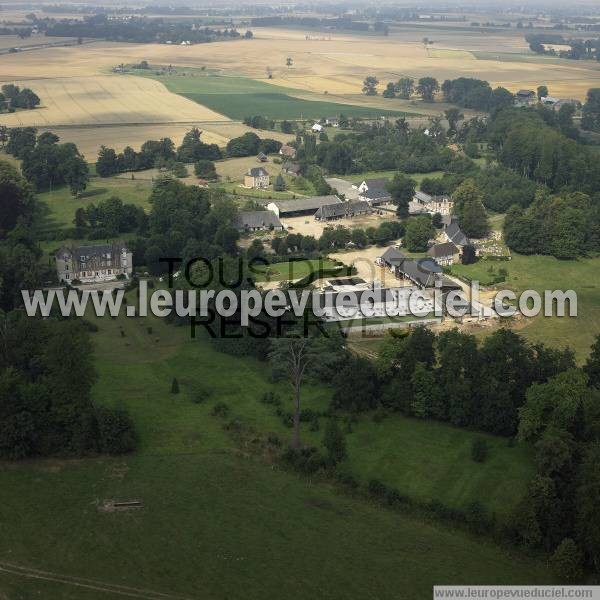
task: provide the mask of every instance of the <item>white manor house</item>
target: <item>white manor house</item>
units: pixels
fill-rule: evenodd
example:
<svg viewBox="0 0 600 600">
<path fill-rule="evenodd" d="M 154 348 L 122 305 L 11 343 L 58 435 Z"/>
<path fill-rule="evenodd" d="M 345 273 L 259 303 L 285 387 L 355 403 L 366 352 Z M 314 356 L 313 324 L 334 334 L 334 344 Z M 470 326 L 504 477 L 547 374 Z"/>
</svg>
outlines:
<svg viewBox="0 0 600 600">
<path fill-rule="evenodd" d="M 57 274 L 60 282 L 69 283 L 75 280 L 85 283 L 96 283 L 114 280 L 121 275 L 129 278 L 133 272 L 132 265 L 132 253 L 125 242 L 114 242 L 109 244 L 73 247 L 62 246 L 55 254 Z"/>
</svg>

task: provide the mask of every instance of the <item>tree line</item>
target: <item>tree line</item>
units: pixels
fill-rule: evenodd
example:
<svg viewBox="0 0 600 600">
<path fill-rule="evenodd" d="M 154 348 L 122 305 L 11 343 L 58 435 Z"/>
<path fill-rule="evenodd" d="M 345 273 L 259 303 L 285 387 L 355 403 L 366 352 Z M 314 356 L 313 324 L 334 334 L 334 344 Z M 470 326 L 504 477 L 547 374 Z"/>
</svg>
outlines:
<svg viewBox="0 0 600 600">
<path fill-rule="evenodd" d="M 178 21 L 169 19 L 140 17 L 136 16 L 124 18 L 110 18 L 104 14 L 95 14 L 81 19 L 62 19 L 58 21 L 53 21 L 46 24 L 46 35 L 50 36 L 84 38 L 100 38 L 112 41 L 140 43 L 167 43 L 180 44 L 185 41 L 193 44 L 206 43 L 231 39 L 251 39 L 252 35 L 242 35 L 235 27 L 220 29 L 205 27 L 198 27 L 190 21 Z"/>
<path fill-rule="evenodd" d="M 69 143 L 59 143 L 59 136 L 47 131 L 37 136 L 37 129 L 32 127 L 11 128 L 8 133 L 8 142 L 6 146 L 6 152 L 22 160 L 21 169 L 23 174 L 37 191 L 47 191 L 64 184 L 68 185 L 72 195 L 76 196 L 86 189 L 89 178 L 89 169 L 84 157 L 80 154 L 75 144 Z"/>
<path fill-rule="evenodd" d="M 179 147 L 175 148 L 173 141 L 169 138 L 163 138 L 159 140 L 149 140 L 143 143 L 138 153 L 128 145 L 122 152 L 118 153 L 113 149 L 101 146 L 96 164 L 96 171 L 99 176 L 106 177 L 123 172 L 144 170 L 152 168 L 166 168 L 173 171 L 177 164 L 194 163 L 219 160 L 226 157 L 239 157 L 256 155 L 260 152 L 269 153 L 278 152 L 282 145 L 279 141 L 267 138 L 263 139 L 251 131 L 229 141 L 224 153 L 217 144 L 207 144 L 201 140 L 202 132 L 198 128 L 193 128 L 185 134 Z"/>
</svg>

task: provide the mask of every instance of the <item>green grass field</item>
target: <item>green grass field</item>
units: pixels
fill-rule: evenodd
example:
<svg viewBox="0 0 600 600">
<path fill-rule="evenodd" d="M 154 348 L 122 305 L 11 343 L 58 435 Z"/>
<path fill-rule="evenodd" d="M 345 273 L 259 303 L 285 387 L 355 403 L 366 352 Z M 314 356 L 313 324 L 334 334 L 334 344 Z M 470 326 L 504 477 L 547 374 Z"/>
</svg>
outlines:
<svg viewBox="0 0 600 600">
<path fill-rule="evenodd" d="M 255 266 L 254 269 L 258 274 L 256 278 L 257 281 L 284 281 L 300 279 L 305 277 L 321 269 L 330 269 L 335 268 L 336 264 L 332 261 L 327 259 L 316 259 L 314 260 L 306 260 L 276 263 L 264 266 L 260 265 Z"/>
<path fill-rule="evenodd" d="M 305 91 L 279 87 L 264 82 L 242 77 L 216 76 L 199 75 L 195 76 L 182 76 L 177 74 L 157 76 L 153 73 L 143 75 L 162 82 L 170 91 L 183 95 L 200 104 L 236 120 L 241 120 L 248 116 L 263 115 L 273 119 L 319 119 L 343 114 L 348 117 L 369 118 L 384 116 L 408 116 L 406 112 L 350 105 L 317 100 L 313 101 L 295 97 L 296 95 L 307 96 Z"/>
<path fill-rule="evenodd" d="M 505 551 L 469 534 L 343 495 L 330 486 L 284 472 L 253 452 L 252 435 L 246 445 L 235 444 L 222 426 L 225 420 L 210 414 L 215 402 L 226 402 L 231 409 L 228 418 L 237 419 L 258 432 L 272 432 L 287 440 L 291 432 L 260 398 L 265 391 L 276 391 L 290 408 L 290 389 L 285 383 L 271 384 L 266 364 L 216 352 L 203 335 L 192 341 L 187 327 L 176 327 L 156 318 L 95 319 L 101 330 L 93 335 L 98 379 L 92 392 L 95 403 L 129 408 L 141 437 L 139 451 L 132 457 L 34 461 L 0 465 L 0 488 L 4 491 L 0 511 L 0 560 L 63 575 L 96 580 L 95 587 L 118 584 L 189 598 L 273 598 L 285 591 L 286 598 L 428 599 L 434 583 L 542 583 L 551 580 L 543 562 Z M 524 448 L 507 448 L 505 441 L 487 435 L 491 448 L 489 461 L 479 466 L 468 458 L 473 433 L 438 424 L 392 416 L 379 423 L 360 421 L 348 436 L 350 467 L 362 483 L 375 476 L 417 498 L 439 498 L 457 507 L 477 498 L 495 512 L 512 506 L 532 471 L 528 453 Z M 14 598 L 42 597 L 46 600 L 88 600 L 120 595 L 0 573 L 0 592 Z M 304 387 L 303 406 L 321 411 L 328 406 L 331 390 L 324 385 Z M 106 514 L 96 509 L 104 499 L 141 499 L 144 509 Z M 305 441 L 319 446 L 323 434 L 301 425 Z M 198 405 L 191 400 L 200 386 L 208 397 Z M 181 393 L 170 393 L 172 377 L 179 379 Z"/>
<path fill-rule="evenodd" d="M 598 277 L 600 258 L 583 258 L 573 261 L 562 261 L 546 256 L 524 256 L 513 253 L 511 262 L 491 262 L 481 261 L 472 265 L 456 265 L 451 268 L 457 274 L 484 281 L 489 277 L 487 270 L 492 263 L 496 270 L 501 267 L 507 268 L 509 275 L 506 282 L 497 286 L 500 289 L 508 288 L 518 292 L 531 289 L 543 294 L 544 290 L 575 290 L 578 298 L 578 316 L 561 318 L 540 316 L 522 321 L 521 333 L 527 338 L 533 341 L 541 341 L 549 345 L 562 347 L 569 346 L 575 350 L 580 361 L 585 360 L 595 336 L 600 333 L 600 281 Z"/>
<path fill-rule="evenodd" d="M 68 188 L 64 186 L 50 192 L 45 192 L 37 194 L 43 209 L 42 220 L 40 227 L 41 232 L 73 227 L 73 221 L 76 209 L 96 204 L 113 196 L 119 197 L 123 202 L 137 205 L 147 209 L 149 205 L 148 200 L 152 187 L 152 182 L 145 180 L 135 180 L 114 177 L 110 178 L 92 178 L 88 184 L 87 188 L 79 198 L 72 197 Z"/>
<path fill-rule="evenodd" d="M 383 177 L 391 179 L 399 172 L 396 170 L 390 170 L 388 171 L 371 171 L 352 174 L 344 177 L 353 183 L 360 183 L 366 179 L 375 178 L 381 178 Z M 435 171 L 428 173 L 416 173 L 408 174 L 409 177 L 413 179 L 419 184 L 421 183 L 423 179 L 428 178 L 434 179 L 443 177 L 443 171 Z"/>
</svg>

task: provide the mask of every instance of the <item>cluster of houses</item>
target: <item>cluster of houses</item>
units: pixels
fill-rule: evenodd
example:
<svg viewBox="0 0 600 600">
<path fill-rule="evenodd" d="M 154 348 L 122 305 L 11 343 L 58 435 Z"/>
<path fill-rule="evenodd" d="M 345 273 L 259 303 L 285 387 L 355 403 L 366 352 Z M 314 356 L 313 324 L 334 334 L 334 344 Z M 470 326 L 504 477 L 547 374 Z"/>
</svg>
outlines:
<svg viewBox="0 0 600 600">
<path fill-rule="evenodd" d="M 563 106 L 567 105 L 571 105 L 578 110 L 583 106 L 579 100 L 570 98 L 557 98 L 549 96 L 538 98 L 537 93 L 532 90 L 522 89 L 515 94 L 514 103 L 516 107 L 524 107 L 533 106 L 539 103 L 552 108 L 557 111 Z"/>
</svg>

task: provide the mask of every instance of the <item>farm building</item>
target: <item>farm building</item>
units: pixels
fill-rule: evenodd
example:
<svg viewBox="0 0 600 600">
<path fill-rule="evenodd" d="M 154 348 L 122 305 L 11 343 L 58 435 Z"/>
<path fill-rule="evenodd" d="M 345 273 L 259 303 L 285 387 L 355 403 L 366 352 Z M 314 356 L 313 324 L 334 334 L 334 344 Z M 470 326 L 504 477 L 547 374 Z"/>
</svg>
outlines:
<svg viewBox="0 0 600 600">
<path fill-rule="evenodd" d="M 516 93 L 514 102 L 515 106 L 522 107 L 530 106 L 537 103 L 537 96 L 535 92 L 531 90 L 522 89 Z"/>
<path fill-rule="evenodd" d="M 372 206 L 389 203 L 392 201 L 391 194 L 384 189 L 374 189 L 372 190 L 368 190 L 363 193 L 359 193 L 359 199 L 368 202 Z"/>
<path fill-rule="evenodd" d="M 268 172 L 264 168 L 260 167 L 252 168 L 246 173 L 244 180 L 244 186 L 248 188 L 261 189 L 269 188 L 268 187 L 270 183 L 270 178 Z"/>
<path fill-rule="evenodd" d="M 271 202 L 267 205 L 267 209 L 275 213 L 278 217 L 313 216 L 317 210 L 323 206 L 341 203 L 343 202 L 336 196 L 330 195 L 328 196 L 321 196 L 293 199 L 295 200 L 278 200 Z"/>
<path fill-rule="evenodd" d="M 361 182 L 357 187 L 360 193 L 377 190 L 385 190 L 389 181 L 387 178 L 374 178 L 372 179 L 367 179 Z"/>
<path fill-rule="evenodd" d="M 266 230 L 282 231 L 283 227 L 277 215 L 273 212 L 269 210 L 261 211 L 240 212 L 236 219 L 236 225 L 239 232 L 246 232 Z"/>
<path fill-rule="evenodd" d="M 431 258 L 424 258 L 415 260 L 409 259 L 396 248 L 390 247 L 381 256 L 376 259 L 376 264 L 385 267 L 399 279 L 406 280 L 420 288 L 430 288 L 435 287 L 437 282 L 443 291 L 448 291 L 452 289 L 460 289 L 460 287 L 452 281 L 442 276 L 442 268 Z"/>
<path fill-rule="evenodd" d="M 296 155 L 296 149 L 293 147 L 289 145 L 284 145 L 279 149 L 279 154 L 284 157 L 293 159 Z"/>
<path fill-rule="evenodd" d="M 284 174 L 296 177 L 300 174 L 301 168 L 299 164 L 297 163 L 291 162 L 290 162 L 283 164 L 282 171 Z"/>
<path fill-rule="evenodd" d="M 333 127 L 339 127 L 339 119 L 336 117 L 330 117 L 326 119 L 326 125 Z"/>
<path fill-rule="evenodd" d="M 554 103 L 553 108 L 555 111 L 559 111 L 562 106 L 569 105 L 573 106 L 577 110 L 581 109 L 582 104 L 579 100 L 570 98 L 565 99 L 561 98 Z"/>
<path fill-rule="evenodd" d="M 456 219 L 452 219 L 449 225 L 445 226 L 443 232 L 446 241 L 454 243 L 460 249 L 469 244 L 469 241 L 467 237 L 461 229 Z"/>
<path fill-rule="evenodd" d="M 318 298 L 318 303 L 322 310 L 324 320 L 334 322 L 343 321 L 351 319 L 372 318 L 391 316 L 405 316 L 413 314 L 410 309 L 414 311 L 418 307 L 418 312 L 415 316 L 422 316 L 433 315 L 434 311 L 433 301 L 429 294 L 420 292 L 416 286 L 408 286 L 397 288 L 384 288 L 375 284 L 370 284 L 359 278 L 347 278 L 343 280 L 334 280 L 328 281 Z M 415 294 L 419 295 L 420 303 L 410 303 L 410 298 Z"/>
<path fill-rule="evenodd" d="M 63 246 L 56 252 L 55 256 L 58 279 L 62 282 L 71 282 L 77 279 L 83 283 L 94 283 L 115 280 L 119 275 L 129 278 L 133 271 L 132 266 L 132 253 L 124 242 L 113 242 L 115 243 L 89 246 L 69 247 Z"/>
<path fill-rule="evenodd" d="M 427 253 L 439 266 L 449 266 L 459 261 L 460 254 L 460 250 L 453 242 L 446 242 L 445 243 L 437 244 L 430 248 Z"/>
<path fill-rule="evenodd" d="M 364 201 L 359 201 L 357 202 L 341 202 L 321 206 L 314 215 L 316 220 L 321 220 L 326 221 L 336 219 L 353 217 L 359 215 L 371 213 L 371 208 L 368 202 Z"/>
<path fill-rule="evenodd" d="M 321 124 L 317 123 L 316 123 L 312 126 L 311 130 L 316 133 L 321 133 L 324 129 L 324 128 Z"/>
<path fill-rule="evenodd" d="M 260 162 L 268 162 L 268 156 L 262 152 L 260 152 L 257 157 Z"/>
<path fill-rule="evenodd" d="M 420 214 L 424 213 L 433 214 L 438 213 L 442 215 L 448 215 L 452 214 L 454 203 L 447 195 L 433 196 L 421 191 L 416 191 L 412 201 L 409 203 L 409 213 L 414 214 Z"/>
</svg>

